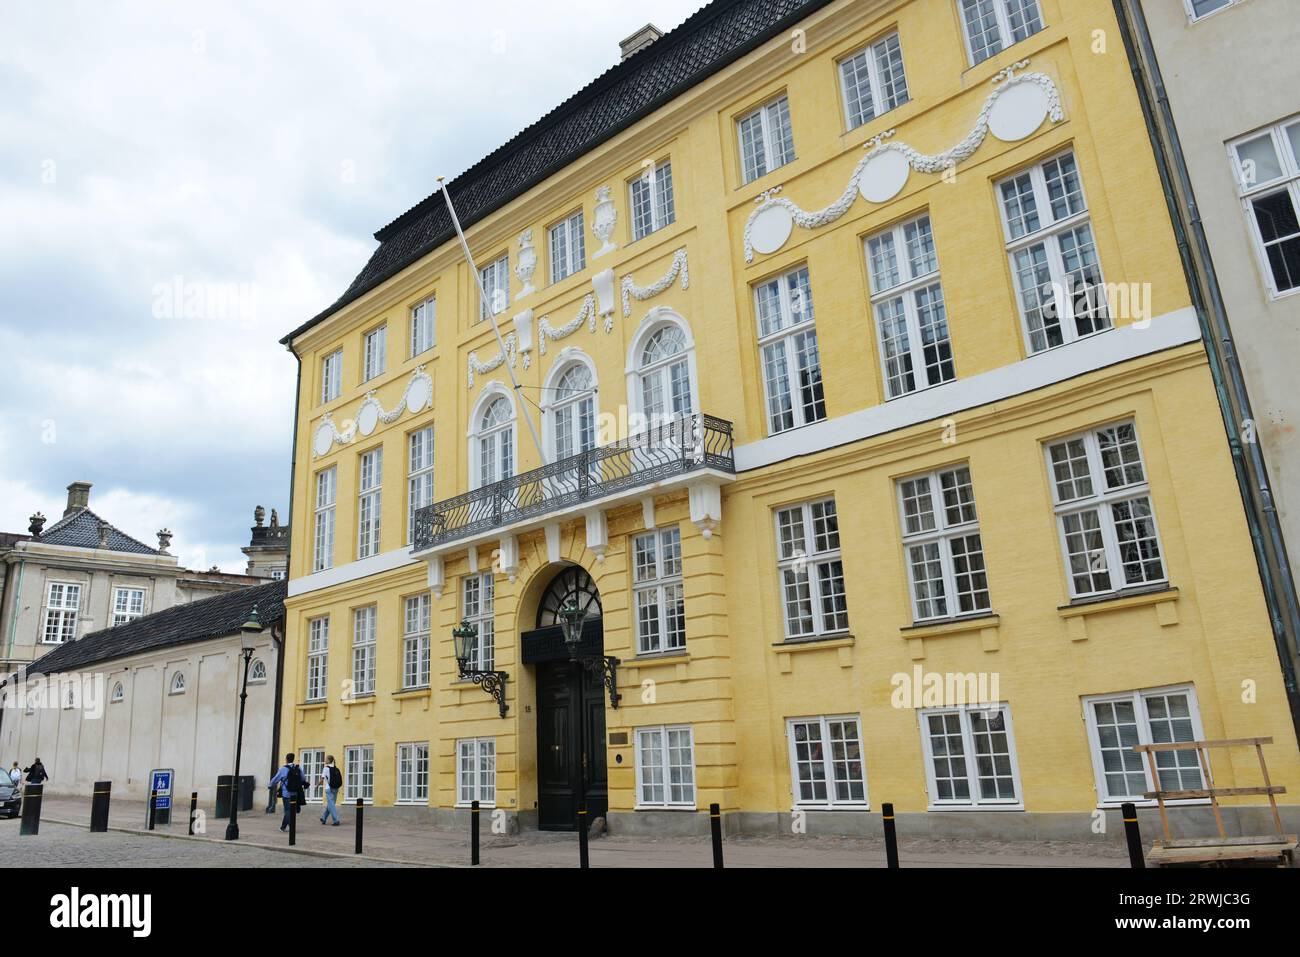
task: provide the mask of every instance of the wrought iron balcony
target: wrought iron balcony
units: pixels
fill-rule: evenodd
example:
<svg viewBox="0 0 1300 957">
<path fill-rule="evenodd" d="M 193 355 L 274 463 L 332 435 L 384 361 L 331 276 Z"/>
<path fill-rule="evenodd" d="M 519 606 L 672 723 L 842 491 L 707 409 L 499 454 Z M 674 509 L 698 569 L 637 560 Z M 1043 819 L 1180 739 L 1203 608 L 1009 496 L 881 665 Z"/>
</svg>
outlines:
<svg viewBox="0 0 1300 957">
<path fill-rule="evenodd" d="M 698 471 L 712 470 L 735 474 L 732 423 L 715 417 L 699 413 L 673 418 L 607 446 L 598 447 L 416 510 L 413 552 L 418 552 L 520 523 Z"/>
</svg>

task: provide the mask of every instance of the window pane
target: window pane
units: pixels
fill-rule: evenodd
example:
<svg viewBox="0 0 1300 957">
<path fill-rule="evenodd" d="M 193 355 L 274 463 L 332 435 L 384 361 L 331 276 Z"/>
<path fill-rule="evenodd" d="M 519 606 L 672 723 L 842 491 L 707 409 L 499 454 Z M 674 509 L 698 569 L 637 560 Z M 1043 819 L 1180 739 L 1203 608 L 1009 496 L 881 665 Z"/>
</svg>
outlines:
<svg viewBox="0 0 1300 957">
<path fill-rule="evenodd" d="M 1281 177 L 1283 173 L 1281 163 L 1277 155 L 1271 134 L 1266 133 L 1252 139 L 1239 143 L 1236 147 L 1244 187 L 1248 189 L 1270 182 Z"/>
</svg>

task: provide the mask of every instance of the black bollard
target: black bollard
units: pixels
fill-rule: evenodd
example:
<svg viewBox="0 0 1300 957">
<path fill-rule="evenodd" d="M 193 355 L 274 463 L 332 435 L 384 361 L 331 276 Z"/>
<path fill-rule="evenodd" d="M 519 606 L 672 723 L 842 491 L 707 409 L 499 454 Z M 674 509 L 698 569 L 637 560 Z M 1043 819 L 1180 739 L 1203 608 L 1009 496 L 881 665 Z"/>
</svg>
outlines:
<svg viewBox="0 0 1300 957">
<path fill-rule="evenodd" d="M 151 831 L 155 830 L 156 807 L 157 791 L 151 790 L 148 804 L 147 823 L 147 829 Z"/>
<path fill-rule="evenodd" d="M 288 803 L 290 811 L 289 824 L 289 846 L 296 846 L 296 823 L 298 812 L 297 800 L 292 796 L 287 796 L 285 799 Z"/>
<path fill-rule="evenodd" d="M 110 804 L 111 788 L 111 781 L 96 781 L 93 786 L 90 828 L 91 833 L 103 833 L 107 831 Z"/>
<path fill-rule="evenodd" d="M 356 803 L 356 821 L 355 844 L 355 854 L 359 855 L 363 853 L 363 830 L 364 802 L 362 798 L 357 798 Z"/>
<path fill-rule="evenodd" d="M 471 865 L 477 865 L 480 863 L 480 805 L 478 800 L 473 800 L 471 806 Z"/>
<path fill-rule="evenodd" d="M 588 841 L 587 824 L 587 810 L 585 804 L 582 804 L 577 811 L 578 819 L 580 862 L 580 869 L 589 869 Z"/>
<path fill-rule="evenodd" d="M 43 784 L 27 784 L 23 792 L 21 815 L 20 836 L 36 836 L 39 832 L 40 817 L 43 789 Z"/>
<path fill-rule="evenodd" d="M 712 803 L 709 810 L 713 853 L 714 869 L 720 869 L 724 868 L 723 857 L 722 830 L 719 803 Z"/>
<path fill-rule="evenodd" d="M 1131 868 L 1136 869 L 1145 869 L 1145 863 L 1139 825 L 1137 818 L 1135 805 L 1131 803 L 1122 803 L 1121 808 L 1122 819 L 1124 823 Z"/>
<path fill-rule="evenodd" d="M 887 859 L 887 867 L 894 870 L 899 868 L 894 808 L 892 803 L 883 803 L 882 808 L 882 817 Z"/>
<path fill-rule="evenodd" d="M 190 812 L 189 816 L 188 833 L 190 836 L 194 836 L 194 825 L 197 814 L 198 798 L 198 791 L 193 791 L 191 795 Z"/>
</svg>

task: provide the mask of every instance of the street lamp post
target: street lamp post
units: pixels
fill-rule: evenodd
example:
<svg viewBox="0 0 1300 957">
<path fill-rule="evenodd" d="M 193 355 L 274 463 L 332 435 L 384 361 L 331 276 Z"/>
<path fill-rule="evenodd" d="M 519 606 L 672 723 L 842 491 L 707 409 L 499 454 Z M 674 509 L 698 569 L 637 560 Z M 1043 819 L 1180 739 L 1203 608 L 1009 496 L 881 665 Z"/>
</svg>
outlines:
<svg viewBox="0 0 1300 957">
<path fill-rule="evenodd" d="M 241 688 L 236 750 L 234 779 L 232 783 L 230 817 L 224 838 L 229 841 L 238 840 L 239 836 L 238 824 L 240 765 L 248 680 L 251 661 L 257 638 L 263 629 L 255 603 L 250 613 L 249 618 L 240 628 L 241 636 L 241 651 L 244 665 L 243 680 Z"/>
</svg>

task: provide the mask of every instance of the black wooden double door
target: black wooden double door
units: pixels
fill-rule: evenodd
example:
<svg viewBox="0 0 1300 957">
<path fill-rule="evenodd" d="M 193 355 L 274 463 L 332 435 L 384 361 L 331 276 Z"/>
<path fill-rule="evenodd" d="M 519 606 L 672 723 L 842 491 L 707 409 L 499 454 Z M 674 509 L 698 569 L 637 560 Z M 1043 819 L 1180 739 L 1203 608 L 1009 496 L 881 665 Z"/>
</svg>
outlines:
<svg viewBox="0 0 1300 957">
<path fill-rule="evenodd" d="M 580 790 L 580 774 L 585 762 L 588 821 L 607 813 L 608 787 L 605 739 L 604 687 L 601 681 L 567 660 L 537 663 L 538 751 L 538 827 L 543 830 L 575 830 Z M 579 739 L 579 708 L 583 717 L 583 741 Z"/>
</svg>

